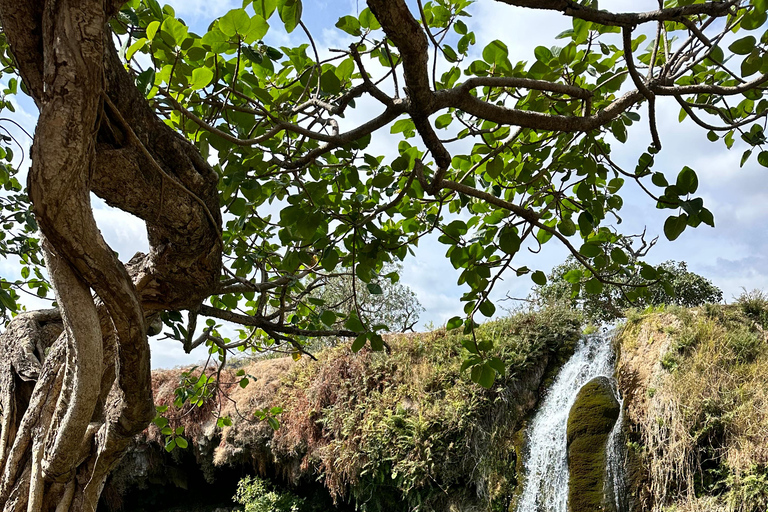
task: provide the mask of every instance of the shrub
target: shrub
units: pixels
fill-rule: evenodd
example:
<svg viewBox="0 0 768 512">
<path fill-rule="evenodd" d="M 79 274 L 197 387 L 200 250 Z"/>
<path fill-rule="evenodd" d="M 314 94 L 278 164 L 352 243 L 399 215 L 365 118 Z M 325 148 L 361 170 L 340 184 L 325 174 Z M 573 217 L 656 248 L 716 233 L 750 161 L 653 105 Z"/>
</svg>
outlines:
<svg viewBox="0 0 768 512">
<path fill-rule="evenodd" d="M 768 293 L 761 290 L 756 289 L 749 291 L 743 288 L 743 292 L 737 297 L 736 302 L 744 313 L 746 315 L 760 324 L 764 327 L 768 327 Z"/>
<path fill-rule="evenodd" d="M 289 492 L 277 492 L 269 482 L 261 478 L 253 476 L 240 479 L 234 501 L 245 506 L 245 512 L 301 512 L 305 506 L 305 500 Z"/>
</svg>

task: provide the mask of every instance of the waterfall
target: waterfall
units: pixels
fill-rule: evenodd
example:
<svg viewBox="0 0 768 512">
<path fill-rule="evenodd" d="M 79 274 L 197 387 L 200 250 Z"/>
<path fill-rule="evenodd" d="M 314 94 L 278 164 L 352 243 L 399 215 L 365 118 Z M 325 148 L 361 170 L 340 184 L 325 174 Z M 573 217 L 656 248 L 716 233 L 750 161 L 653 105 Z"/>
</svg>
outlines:
<svg viewBox="0 0 768 512">
<path fill-rule="evenodd" d="M 535 415 L 528 429 L 528 452 L 525 467 L 526 480 L 517 507 L 517 512 L 567 512 L 568 488 L 568 475 L 566 441 L 566 431 L 569 412 L 581 387 L 595 377 L 606 376 L 613 379 L 614 361 L 610 335 L 595 334 L 584 338 L 579 342 L 571 359 L 563 366 Z M 622 511 L 627 509 L 619 505 L 623 495 L 623 465 L 621 459 L 621 437 L 620 432 L 622 417 L 620 416 L 609 439 L 608 456 L 609 494 L 616 498 L 617 510 Z"/>
</svg>

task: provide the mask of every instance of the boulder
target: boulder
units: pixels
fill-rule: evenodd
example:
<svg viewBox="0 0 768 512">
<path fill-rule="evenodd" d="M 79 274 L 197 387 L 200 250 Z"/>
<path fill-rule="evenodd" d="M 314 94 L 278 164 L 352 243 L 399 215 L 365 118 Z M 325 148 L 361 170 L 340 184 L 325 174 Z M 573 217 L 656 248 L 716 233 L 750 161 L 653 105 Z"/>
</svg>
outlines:
<svg viewBox="0 0 768 512">
<path fill-rule="evenodd" d="M 610 434 L 620 414 L 620 405 L 615 396 L 610 380 L 605 377 L 597 377 L 583 386 L 579 392 L 569 414 L 567 429 L 567 445 L 569 472 L 569 512 L 616 512 L 614 503 L 609 497 L 606 484 L 607 470 L 607 445 Z"/>
</svg>

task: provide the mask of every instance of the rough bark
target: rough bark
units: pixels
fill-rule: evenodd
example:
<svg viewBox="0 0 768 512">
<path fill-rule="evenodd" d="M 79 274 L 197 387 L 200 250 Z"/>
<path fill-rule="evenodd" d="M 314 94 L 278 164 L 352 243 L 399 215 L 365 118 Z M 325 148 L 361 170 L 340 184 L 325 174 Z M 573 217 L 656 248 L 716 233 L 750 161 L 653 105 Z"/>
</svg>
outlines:
<svg viewBox="0 0 768 512">
<path fill-rule="evenodd" d="M 40 111 L 33 147 L 28 189 L 45 244 L 46 260 L 60 310 L 19 315 L 0 338 L 0 403 L 3 409 L 0 436 L 0 508 L 4 511 L 94 511 L 106 477 L 119 460 L 131 437 L 145 428 L 155 413 L 151 393 L 147 319 L 161 310 L 194 307 L 213 292 L 221 269 L 221 224 L 215 172 L 190 144 L 159 120 L 122 67 L 112 43 L 106 20 L 119 8 L 119 2 L 60 0 L 25 2 L 0 0 L 0 17 L 23 78 Z M 89 192 L 97 193 L 107 203 L 146 220 L 150 244 L 150 254 L 138 254 L 124 266 L 100 235 L 91 210 Z"/>
</svg>

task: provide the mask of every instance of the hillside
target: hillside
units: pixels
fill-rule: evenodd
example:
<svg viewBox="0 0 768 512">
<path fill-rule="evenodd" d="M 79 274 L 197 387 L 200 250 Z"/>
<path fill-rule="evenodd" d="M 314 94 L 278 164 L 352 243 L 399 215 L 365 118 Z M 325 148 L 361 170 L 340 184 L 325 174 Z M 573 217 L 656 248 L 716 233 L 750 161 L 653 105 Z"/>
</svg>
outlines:
<svg viewBox="0 0 768 512">
<path fill-rule="evenodd" d="M 758 292 L 742 296 L 737 304 L 728 306 L 714 305 L 694 309 L 666 308 L 631 314 L 617 339 L 617 376 L 624 397 L 629 443 L 631 492 L 636 502 L 636 510 L 688 512 L 764 512 L 768 507 L 768 332 L 768 300 Z"/>
<path fill-rule="evenodd" d="M 157 488 L 170 485 L 189 489 L 176 497 L 192 496 L 208 483 L 233 495 L 232 480 L 250 472 L 269 477 L 298 494 L 309 497 L 322 510 L 332 502 L 342 511 L 352 504 L 365 511 L 404 510 L 506 510 L 518 483 L 523 422 L 536 404 L 546 379 L 568 358 L 581 331 L 577 313 L 562 307 L 533 313 L 523 313 L 481 326 L 476 332 L 478 342 L 493 342 L 493 354 L 505 361 L 506 374 L 487 390 L 471 382 L 460 366 L 469 354 L 461 345 L 462 334 L 440 331 L 424 334 L 392 336 L 388 341 L 392 353 L 361 352 L 354 355 L 346 344 L 317 353 L 318 361 L 281 359 L 258 360 L 224 372 L 218 380 L 227 397 L 209 401 L 199 408 L 166 411 L 173 429 L 183 426 L 191 443 L 186 450 L 175 449 L 169 456 L 162 451 L 163 436 L 154 424 L 144 433 L 107 487 L 102 505 L 105 510 L 155 510 L 166 505 L 158 497 Z M 155 401 L 159 405 L 172 404 L 180 381 L 200 372 L 179 369 L 154 372 Z M 280 406 L 284 411 L 276 416 L 281 425 L 275 432 L 265 421 L 255 421 L 252 411 Z M 257 378 L 242 389 L 238 371 Z M 216 415 L 231 417 L 231 425 L 217 425 Z"/>
</svg>

